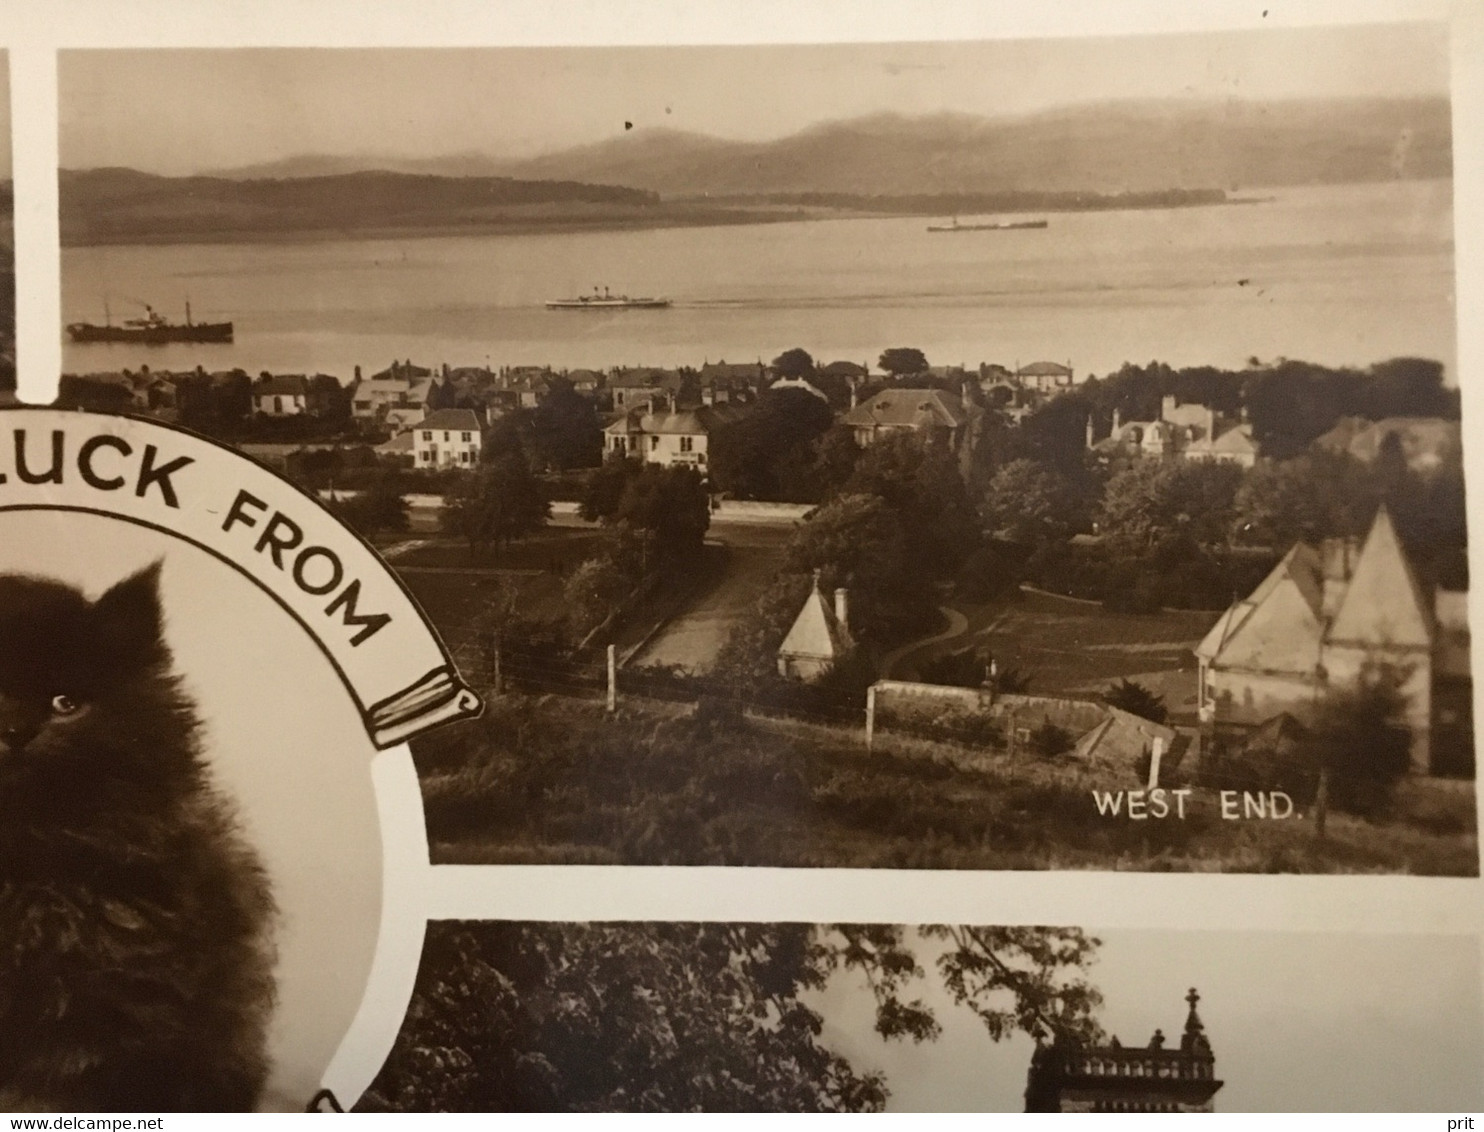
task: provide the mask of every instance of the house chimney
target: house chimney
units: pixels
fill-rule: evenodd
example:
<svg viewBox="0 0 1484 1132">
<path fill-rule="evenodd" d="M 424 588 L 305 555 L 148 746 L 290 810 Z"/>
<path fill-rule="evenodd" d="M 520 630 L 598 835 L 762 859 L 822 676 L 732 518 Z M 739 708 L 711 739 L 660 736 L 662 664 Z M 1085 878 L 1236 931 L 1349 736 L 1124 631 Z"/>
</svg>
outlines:
<svg viewBox="0 0 1484 1132">
<path fill-rule="evenodd" d="M 441 374 L 446 383 L 449 376 L 449 365 L 445 362 L 441 366 Z"/>
<path fill-rule="evenodd" d="M 852 382 L 850 388 L 850 408 L 855 409 L 858 405 L 859 398 L 858 393 L 858 383 Z"/>
<path fill-rule="evenodd" d="M 848 611 L 848 592 L 846 588 L 840 587 L 835 590 L 834 597 L 836 618 L 843 629 L 849 630 Z"/>
<path fill-rule="evenodd" d="M 354 366 L 354 377 L 357 382 L 361 382 L 362 378 L 361 366 L 358 364 Z"/>
</svg>

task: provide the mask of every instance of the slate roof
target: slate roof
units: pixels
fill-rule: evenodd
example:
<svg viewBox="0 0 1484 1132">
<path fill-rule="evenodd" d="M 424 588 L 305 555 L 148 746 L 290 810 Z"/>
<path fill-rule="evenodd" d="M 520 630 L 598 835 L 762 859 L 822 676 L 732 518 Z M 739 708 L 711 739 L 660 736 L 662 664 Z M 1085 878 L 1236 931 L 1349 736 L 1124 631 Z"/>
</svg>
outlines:
<svg viewBox="0 0 1484 1132">
<path fill-rule="evenodd" d="M 375 452 L 393 455 L 408 454 L 414 450 L 414 436 L 413 431 L 409 430 L 403 432 L 376 446 Z"/>
<path fill-rule="evenodd" d="M 844 423 L 857 427 L 918 427 L 941 426 L 957 428 L 967 420 L 962 407 L 953 395 L 937 389 L 917 389 L 893 388 L 881 391 L 845 414 Z"/>
<path fill-rule="evenodd" d="M 716 363 L 704 363 L 699 370 L 699 377 L 703 383 L 714 381 L 738 381 L 756 384 L 763 379 L 766 368 L 761 362 L 747 363 L 728 363 L 720 361 Z"/>
<path fill-rule="evenodd" d="M 643 413 L 638 422 L 638 430 L 648 434 L 673 435 L 706 435 L 737 417 L 738 410 L 724 404 L 717 406 L 704 406 L 677 412 Z"/>
<path fill-rule="evenodd" d="M 440 409 L 415 424 L 415 429 L 428 430 L 471 431 L 476 433 L 480 431 L 478 419 L 474 412 L 468 409 Z"/>
<path fill-rule="evenodd" d="M 395 361 L 386 369 L 372 375 L 372 379 L 411 379 L 431 377 L 432 369 L 413 364 L 409 361 L 405 362 Z"/>
<path fill-rule="evenodd" d="M 272 375 L 254 384 L 252 391 L 255 397 L 266 395 L 289 395 L 308 396 L 308 385 L 304 375 Z"/>
<path fill-rule="evenodd" d="M 1232 605 L 1218 620 L 1195 650 L 1196 656 L 1219 665 L 1282 673 L 1312 673 L 1320 662 L 1321 650 L 1328 643 L 1366 647 L 1430 647 L 1433 637 L 1432 612 L 1411 569 L 1385 506 L 1378 510 L 1367 537 L 1358 552 L 1336 539 L 1317 547 L 1298 542 L 1247 598 Z"/>
<path fill-rule="evenodd" d="M 1038 361 L 1022 367 L 1016 371 L 1017 376 L 1062 376 L 1069 377 L 1073 375 L 1073 369 L 1052 361 Z"/>
</svg>

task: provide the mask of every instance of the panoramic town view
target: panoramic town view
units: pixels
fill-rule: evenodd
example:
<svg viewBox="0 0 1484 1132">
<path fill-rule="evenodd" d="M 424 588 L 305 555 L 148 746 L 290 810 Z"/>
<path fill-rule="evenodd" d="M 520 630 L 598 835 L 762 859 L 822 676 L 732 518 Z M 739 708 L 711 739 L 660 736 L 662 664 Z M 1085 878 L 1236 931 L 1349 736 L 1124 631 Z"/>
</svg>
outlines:
<svg viewBox="0 0 1484 1132">
<path fill-rule="evenodd" d="M 487 710 L 414 744 L 434 862 L 1478 874 L 1462 452 L 1455 332 L 1447 37 L 1440 27 L 1405 25 L 1062 42 L 764 48 L 67 52 L 60 56 L 63 406 L 145 414 L 234 445 L 317 495 L 378 548 L 432 618 Z"/>
</svg>

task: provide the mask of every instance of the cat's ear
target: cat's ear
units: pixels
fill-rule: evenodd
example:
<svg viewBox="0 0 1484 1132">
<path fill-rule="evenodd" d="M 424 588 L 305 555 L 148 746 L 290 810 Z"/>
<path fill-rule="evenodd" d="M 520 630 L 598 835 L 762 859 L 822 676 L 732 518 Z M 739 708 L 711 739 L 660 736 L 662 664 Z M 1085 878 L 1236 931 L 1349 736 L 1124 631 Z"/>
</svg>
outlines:
<svg viewBox="0 0 1484 1132">
<path fill-rule="evenodd" d="M 159 592 L 160 562 L 156 562 L 114 585 L 98 599 L 94 607 L 102 645 L 105 641 L 115 656 L 143 665 L 166 659 Z"/>
</svg>

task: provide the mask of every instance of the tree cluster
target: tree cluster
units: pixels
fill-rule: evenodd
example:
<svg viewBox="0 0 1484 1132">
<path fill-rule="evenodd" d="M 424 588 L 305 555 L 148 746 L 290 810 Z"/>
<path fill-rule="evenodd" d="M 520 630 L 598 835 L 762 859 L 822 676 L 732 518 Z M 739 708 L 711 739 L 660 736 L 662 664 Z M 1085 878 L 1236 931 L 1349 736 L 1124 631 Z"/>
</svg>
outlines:
<svg viewBox="0 0 1484 1132">
<path fill-rule="evenodd" d="M 460 478 L 453 491 L 445 496 L 441 521 L 444 532 L 463 538 L 468 546 L 471 560 L 478 560 L 492 550 L 499 551 L 511 542 L 537 530 L 550 519 L 551 507 L 544 485 L 534 474 L 518 439 L 511 437 L 495 438 L 489 437 L 481 450 L 481 462 L 476 469 Z"/>
<path fill-rule="evenodd" d="M 855 445 L 847 430 L 835 431 L 834 413 L 827 402 L 800 388 L 764 391 L 746 414 L 714 431 L 709 447 L 709 467 L 713 489 L 734 498 L 797 502 L 817 502 L 846 478 L 854 461 Z"/>
<path fill-rule="evenodd" d="M 776 924 L 557 924 L 449 922 L 431 923 L 411 1006 L 390 1057 L 359 1107 L 373 1111 L 880 1111 L 890 1092 L 882 1074 L 858 1068 L 821 1040 L 826 1019 L 807 1000 L 834 979 L 856 980 L 876 999 L 876 1032 L 884 1039 L 934 1040 L 941 1031 L 937 1018 L 912 992 L 929 976 L 938 979 L 952 1002 L 973 1012 L 995 1042 L 1017 1033 L 1095 1039 L 1101 995 L 1084 977 L 1100 943 L 1078 929 Z M 930 976 L 916 955 L 925 946 L 938 953 Z"/>
</svg>

